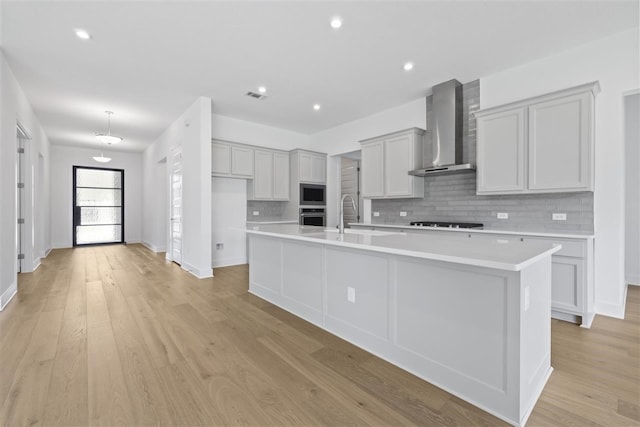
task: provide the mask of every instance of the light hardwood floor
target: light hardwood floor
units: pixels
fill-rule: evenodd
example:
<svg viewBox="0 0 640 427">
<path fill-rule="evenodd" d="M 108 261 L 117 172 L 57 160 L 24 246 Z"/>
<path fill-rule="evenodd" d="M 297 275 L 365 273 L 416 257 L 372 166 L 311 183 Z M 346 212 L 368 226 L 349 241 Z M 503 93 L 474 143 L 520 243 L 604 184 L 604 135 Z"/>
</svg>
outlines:
<svg viewBox="0 0 640 427">
<path fill-rule="evenodd" d="M 199 280 L 140 245 L 54 250 L 35 273 L 19 275 L 19 293 L 0 316 L 0 424 L 8 426 L 47 425 L 80 426 L 139 425 L 370 425 L 497 426 L 504 422 L 248 293 L 248 266 L 216 269 L 214 279 Z M 561 321 L 552 321 L 552 365 L 556 368 L 530 419 L 527 426 L 640 426 L 640 288 L 630 287 L 625 321 L 598 316 L 589 331 Z"/>
</svg>

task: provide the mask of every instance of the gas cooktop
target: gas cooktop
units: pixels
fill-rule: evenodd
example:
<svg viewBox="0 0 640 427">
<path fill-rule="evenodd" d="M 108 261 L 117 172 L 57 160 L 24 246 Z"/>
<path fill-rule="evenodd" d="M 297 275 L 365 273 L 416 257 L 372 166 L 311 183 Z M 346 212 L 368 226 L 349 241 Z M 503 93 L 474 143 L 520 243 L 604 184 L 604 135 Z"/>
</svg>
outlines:
<svg viewBox="0 0 640 427">
<path fill-rule="evenodd" d="M 452 222 L 428 221 L 415 221 L 410 223 L 411 226 L 437 227 L 448 228 L 482 228 L 484 224 L 478 223 L 474 223 Z"/>
</svg>

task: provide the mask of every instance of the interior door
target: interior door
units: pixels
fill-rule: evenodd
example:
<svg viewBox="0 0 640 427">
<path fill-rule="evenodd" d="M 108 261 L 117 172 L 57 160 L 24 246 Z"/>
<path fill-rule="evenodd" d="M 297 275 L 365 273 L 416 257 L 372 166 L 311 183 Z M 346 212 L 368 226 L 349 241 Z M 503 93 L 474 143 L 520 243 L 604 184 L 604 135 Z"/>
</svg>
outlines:
<svg viewBox="0 0 640 427">
<path fill-rule="evenodd" d="M 89 167 L 73 166 L 73 246 L 116 243 L 124 243 L 124 169 L 113 169 Z"/>
<path fill-rule="evenodd" d="M 182 157 L 181 148 L 177 148 L 172 152 L 171 171 L 171 206 L 170 229 L 171 255 L 172 261 L 180 265 L 182 262 Z"/>
</svg>

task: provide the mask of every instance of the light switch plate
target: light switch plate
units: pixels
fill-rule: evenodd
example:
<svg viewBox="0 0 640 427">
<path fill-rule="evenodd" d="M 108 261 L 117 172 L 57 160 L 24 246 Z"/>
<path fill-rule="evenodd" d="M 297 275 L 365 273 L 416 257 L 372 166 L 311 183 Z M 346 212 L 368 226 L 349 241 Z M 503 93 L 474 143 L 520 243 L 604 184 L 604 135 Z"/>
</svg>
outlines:
<svg viewBox="0 0 640 427">
<path fill-rule="evenodd" d="M 497 219 L 507 219 L 509 218 L 509 214 L 507 213 L 497 213 Z"/>
<path fill-rule="evenodd" d="M 555 220 L 559 220 L 566 221 L 567 217 L 566 213 L 553 213 L 552 215 L 552 219 Z"/>
<path fill-rule="evenodd" d="M 259 216 L 260 212 L 258 211 L 253 211 L 253 216 Z"/>
<path fill-rule="evenodd" d="M 378 212 L 373 212 L 373 216 L 375 217 L 379 217 L 380 215 L 380 213 Z"/>
<path fill-rule="evenodd" d="M 401 217 L 405 217 L 407 216 L 407 212 L 405 211 L 401 211 L 400 214 Z"/>
</svg>

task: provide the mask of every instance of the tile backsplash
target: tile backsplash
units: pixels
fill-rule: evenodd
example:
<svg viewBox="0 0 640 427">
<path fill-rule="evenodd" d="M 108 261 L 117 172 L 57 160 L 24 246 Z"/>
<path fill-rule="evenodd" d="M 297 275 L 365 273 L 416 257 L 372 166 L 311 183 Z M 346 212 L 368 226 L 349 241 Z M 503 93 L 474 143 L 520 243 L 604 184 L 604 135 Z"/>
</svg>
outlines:
<svg viewBox="0 0 640 427">
<path fill-rule="evenodd" d="M 423 220 L 469 222 L 479 222 L 484 224 L 485 228 L 509 230 L 593 233 L 594 226 L 593 201 L 593 192 L 484 196 L 476 196 L 476 172 L 464 172 L 450 175 L 432 175 L 425 178 L 425 199 L 402 199 L 372 200 L 372 212 L 379 212 L 379 216 L 372 216 L 372 223 L 407 224 L 411 221 Z M 479 80 L 463 84 L 463 162 L 475 163 L 476 151 L 476 121 L 472 114 L 480 108 Z M 424 165 L 431 164 L 431 136 L 429 130 L 425 133 Z M 552 213 L 566 213 L 566 221 L 552 220 Z M 431 97 L 427 97 L 427 116 L 432 113 L 432 104 Z M 497 213 L 508 213 L 509 219 L 497 219 Z M 401 217 L 399 212 L 406 212 L 407 216 Z"/>
<path fill-rule="evenodd" d="M 470 222 L 484 223 L 485 228 L 509 230 L 535 231 L 576 232 L 582 233 L 593 232 L 593 192 L 518 195 L 476 196 L 476 174 L 471 171 L 457 174 L 432 176 L 425 178 L 425 199 L 404 199 L 372 200 L 372 212 L 379 212 L 380 216 L 372 218 L 372 223 L 402 224 L 420 220 Z M 552 220 L 552 213 L 566 213 L 566 221 Z M 497 219 L 497 213 L 508 213 L 509 219 Z M 401 211 L 407 212 L 407 217 L 400 217 Z"/>
<path fill-rule="evenodd" d="M 247 200 L 247 215 L 246 217 L 248 221 L 270 221 L 283 220 L 286 208 L 288 202 L 282 201 L 265 201 Z M 259 211 L 259 215 L 254 217 L 253 213 L 255 211 Z"/>
</svg>

